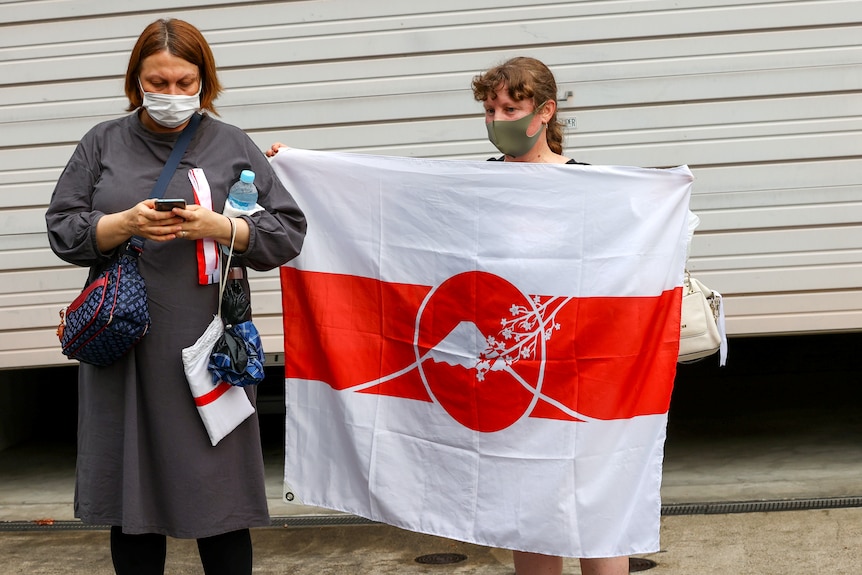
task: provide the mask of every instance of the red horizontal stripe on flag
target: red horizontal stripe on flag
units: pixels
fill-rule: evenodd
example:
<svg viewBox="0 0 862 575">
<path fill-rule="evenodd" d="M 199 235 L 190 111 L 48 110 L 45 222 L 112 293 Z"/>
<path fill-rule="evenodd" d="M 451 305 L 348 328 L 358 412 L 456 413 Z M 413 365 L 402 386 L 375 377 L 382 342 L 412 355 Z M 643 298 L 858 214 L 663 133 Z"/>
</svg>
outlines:
<svg viewBox="0 0 862 575">
<path fill-rule="evenodd" d="M 281 267 L 285 353 L 285 375 L 289 378 L 322 380 L 336 389 L 343 389 L 380 378 L 382 374 L 397 373 L 415 362 L 413 341 L 417 309 L 431 288 L 423 286 L 392 283 L 354 276 L 300 271 L 293 268 Z M 431 401 L 414 369 L 413 374 L 399 380 L 385 383 L 368 391 L 375 393 Z"/>
<path fill-rule="evenodd" d="M 285 267 L 281 269 L 287 378 L 320 380 L 334 388 L 437 402 L 463 425 L 489 432 L 511 425 L 532 402 L 531 416 L 558 419 L 615 419 L 667 412 L 675 374 L 679 334 L 680 287 L 655 297 L 608 297 L 568 298 L 523 294 L 502 278 L 483 272 L 462 273 L 434 288 L 339 274 L 301 271 Z M 472 342 L 463 351 L 451 342 Z"/>
<path fill-rule="evenodd" d="M 681 287 L 654 297 L 594 297 L 575 300 L 566 305 L 557 317 L 557 324 L 576 326 L 570 331 L 563 329 L 548 341 L 544 394 L 585 415 L 600 419 L 617 419 L 667 412 L 676 371 L 678 352 Z M 554 417 L 554 408 L 549 402 L 537 404 L 534 416 Z"/>
</svg>

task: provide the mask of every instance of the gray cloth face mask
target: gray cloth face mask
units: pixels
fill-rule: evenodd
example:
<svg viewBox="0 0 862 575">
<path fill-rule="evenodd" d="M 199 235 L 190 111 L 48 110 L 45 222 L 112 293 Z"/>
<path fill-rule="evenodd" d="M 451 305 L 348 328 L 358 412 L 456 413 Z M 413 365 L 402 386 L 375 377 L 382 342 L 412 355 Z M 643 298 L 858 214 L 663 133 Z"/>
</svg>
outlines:
<svg viewBox="0 0 862 575">
<path fill-rule="evenodd" d="M 526 132 L 532 120 L 542 107 L 538 107 L 534 112 L 516 120 L 497 120 L 486 123 L 489 141 L 503 154 L 513 157 L 519 157 L 530 151 L 538 140 L 544 134 L 545 128 L 544 123 L 534 135 L 528 136 Z"/>
</svg>

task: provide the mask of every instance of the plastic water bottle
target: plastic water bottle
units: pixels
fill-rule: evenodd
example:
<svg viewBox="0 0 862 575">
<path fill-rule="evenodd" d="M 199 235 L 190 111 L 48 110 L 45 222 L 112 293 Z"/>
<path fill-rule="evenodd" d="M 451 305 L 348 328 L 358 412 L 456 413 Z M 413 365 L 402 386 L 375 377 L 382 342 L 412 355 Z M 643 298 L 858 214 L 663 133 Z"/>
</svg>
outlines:
<svg viewBox="0 0 862 575">
<path fill-rule="evenodd" d="M 243 170 L 240 175 L 240 179 L 231 186 L 229 193 L 228 200 L 231 206 L 238 210 L 249 210 L 254 208 L 257 202 L 258 192 L 254 184 L 255 174 L 252 170 Z"/>
</svg>

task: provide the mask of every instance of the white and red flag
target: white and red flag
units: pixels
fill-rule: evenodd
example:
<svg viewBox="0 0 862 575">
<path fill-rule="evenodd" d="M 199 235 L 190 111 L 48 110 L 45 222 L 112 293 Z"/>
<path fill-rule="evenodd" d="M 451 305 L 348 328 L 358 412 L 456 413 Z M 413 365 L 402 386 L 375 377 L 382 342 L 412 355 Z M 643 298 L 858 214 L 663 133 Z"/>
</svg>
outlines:
<svg viewBox="0 0 862 575">
<path fill-rule="evenodd" d="M 663 170 L 617 167 L 430 160 L 282 149 L 272 164 L 307 216 L 308 232 L 301 255 L 281 270 L 284 321 L 287 418 L 285 480 L 289 500 L 343 511 L 415 531 L 486 545 L 563 556 L 600 558 L 659 550 L 660 484 L 667 414 L 676 368 L 691 175 L 686 167 Z"/>
</svg>

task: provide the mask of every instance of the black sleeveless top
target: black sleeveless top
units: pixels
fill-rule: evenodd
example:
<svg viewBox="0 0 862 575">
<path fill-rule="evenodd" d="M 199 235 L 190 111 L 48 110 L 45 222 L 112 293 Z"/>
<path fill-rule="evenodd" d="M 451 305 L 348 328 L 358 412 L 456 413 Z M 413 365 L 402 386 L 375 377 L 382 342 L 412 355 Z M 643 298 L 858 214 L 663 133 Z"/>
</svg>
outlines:
<svg viewBox="0 0 862 575">
<path fill-rule="evenodd" d="M 573 159 L 571 159 L 565 164 L 584 165 L 590 165 L 590 164 L 578 162 Z M 489 160 L 487 161 L 504 161 L 504 157 L 498 157 L 500 158 L 492 157 L 487 159 Z"/>
</svg>

